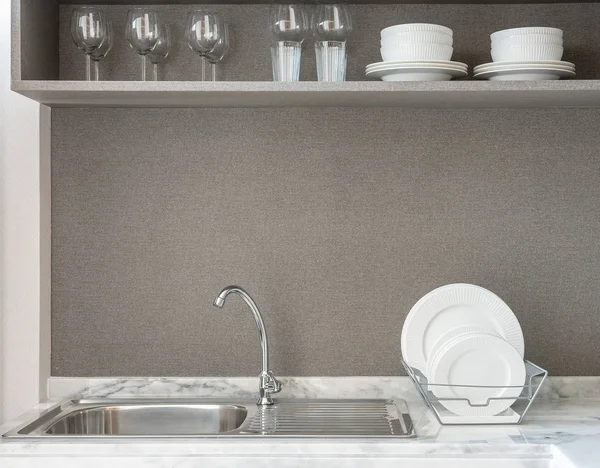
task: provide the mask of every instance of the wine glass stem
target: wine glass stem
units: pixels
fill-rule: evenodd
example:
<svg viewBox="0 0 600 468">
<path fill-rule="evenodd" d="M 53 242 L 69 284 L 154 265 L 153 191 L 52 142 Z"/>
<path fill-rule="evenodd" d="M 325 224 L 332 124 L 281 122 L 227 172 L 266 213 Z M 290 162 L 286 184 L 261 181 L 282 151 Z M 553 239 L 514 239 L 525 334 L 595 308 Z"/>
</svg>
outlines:
<svg viewBox="0 0 600 468">
<path fill-rule="evenodd" d="M 142 81 L 146 81 L 146 55 L 142 55 Z"/>
<path fill-rule="evenodd" d="M 156 64 L 153 64 L 153 77 L 154 81 L 158 81 L 158 64 L 154 63 Z"/>
<path fill-rule="evenodd" d="M 216 63 L 211 63 L 211 67 L 212 81 L 215 82 L 216 80 Z"/>
<path fill-rule="evenodd" d="M 202 77 L 202 81 L 205 81 L 206 71 L 206 59 L 203 55 L 201 58 L 202 64 L 202 71 L 201 69 Z"/>
<path fill-rule="evenodd" d="M 91 81 L 91 56 L 88 54 L 86 54 L 86 79 L 87 81 Z"/>
<path fill-rule="evenodd" d="M 95 75 L 95 81 L 99 81 L 99 61 L 95 60 L 97 61 L 94 61 Z"/>
</svg>

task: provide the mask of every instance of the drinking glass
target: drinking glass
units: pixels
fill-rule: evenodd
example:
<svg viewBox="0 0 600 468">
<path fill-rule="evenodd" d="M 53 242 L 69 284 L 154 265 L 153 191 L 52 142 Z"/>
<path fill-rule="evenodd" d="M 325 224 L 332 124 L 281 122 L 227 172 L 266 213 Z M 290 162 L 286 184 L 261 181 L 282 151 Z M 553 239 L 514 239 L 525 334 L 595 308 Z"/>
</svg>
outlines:
<svg viewBox="0 0 600 468">
<path fill-rule="evenodd" d="M 301 4 L 273 4 L 270 9 L 269 24 L 269 28 L 273 36 L 275 43 L 271 50 L 273 69 L 273 77 L 274 81 L 298 81 L 299 75 L 302 43 L 307 36 L 310 30 L 310 24 L 305 7 Z"/>
<path fill-rule="evenodd" d="M 91 81 L 91 54 L 101 46 L 106 36 L 106 19 L 103 11 L 94 7 L 78 7 L 73 10 L 70 27 L 72 38 L 77 47 L 86 54 L 86 80 Z"/>
<path fill-rule="evenodd" d="M 135 8 L 128 11 L 126 30 L 126 36 L 130 45 L 142 58 L 142 81 L 146 81 L 146 56 L 152 50 L 156 44 L 159 36 L 159 19 L 156 11 L 148 8 Z"/>
<path fill-rule="evenodd" d="M 315 50 L 317 66 L 318 81 L 344 81 L 346 74 L 347 55 L 346 46 L 346 41 L 352 29 L 352 23 L 348 5 L 346 4 L 318 4 L 314 12 L 312 20 L 313 32 L 316 40 L 315 45 Z"/>
<path fill-rule="evenodd" d="M 106 32 L 105 37 L 101 45 L 95 50 L 90 54 L 91 59 L 94 63 L 95 75 L 95 81 L 99 81 L 99 61 L 105 57 L 109 53 L 112 48 L 113 44 L 113 33 L 112 24 L 108 19 L 105 24 Z"/>
<path fill-rule="evenodd" d="M 216 66 L 217 62 L 221 61 L 230 50 L 230 37 L 229 26 L 227 23 L 223 23 L 222 28 L 222 33 L 221 37 L 217 43 L 214 47 L 206 56 L 206 57 L 211 64 L 211 75 L 212 81 L 216 81 Z"/>
<path fill-rule="evenodd" d="M 155 46 L 148 54 L 148 58 L 153 65 L 153 80 L 158 82 L 158 64 L 164 61 L 168 57 L 171 46 L 171 37 L 170 28 L 167 24 L 161 23 L 159 27 L 159 36 Z"/>
<path fill-rule="evenodd" d="M 186 35 L 189 47 L 194 51 L 200 55 L 202 63 L 202 82 L 205 79 L 207 54 L 211 52 L 223 35 L 223 23 L 218 14 L 201 10 L 190 11 L 188 17 L 186 31 Z"/>
</svg>

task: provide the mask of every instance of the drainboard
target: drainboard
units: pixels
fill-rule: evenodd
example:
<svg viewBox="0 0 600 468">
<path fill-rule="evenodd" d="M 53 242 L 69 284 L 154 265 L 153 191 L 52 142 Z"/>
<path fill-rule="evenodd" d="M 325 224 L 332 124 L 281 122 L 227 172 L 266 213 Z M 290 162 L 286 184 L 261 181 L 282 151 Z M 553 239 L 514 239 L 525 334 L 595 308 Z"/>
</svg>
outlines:
<svg viewBox="0 0 600 468">
<path fill-rule="evenodd" d="M 404 400 L 297 400 L 277 399 L 273 406 L 258 406 L 252 401 L 199 399 L 156 399 L 138 398 L 117 400 L 68 400 L 45 411 L 35 420 L 4 434 L 5 438 L 32 438 L 57 439 L 149 437 L 155 438 L 184 437 L 403 437 L 413 437 L 415 432 Z"/>
</svg>

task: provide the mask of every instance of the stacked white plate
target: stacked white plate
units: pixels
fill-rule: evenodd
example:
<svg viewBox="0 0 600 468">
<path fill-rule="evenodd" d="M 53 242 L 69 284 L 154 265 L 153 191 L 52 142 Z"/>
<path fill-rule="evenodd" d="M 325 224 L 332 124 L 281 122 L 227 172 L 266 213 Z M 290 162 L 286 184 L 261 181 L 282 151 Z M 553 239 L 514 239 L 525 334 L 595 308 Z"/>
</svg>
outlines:
<svg viewBox="0 0 600 468">
<path fill-rule="evenodd" d="M 475 417 L 490 417 L 506 411 L 521 393 L 526 378 L 523 334 L 517 318 L 505 302 L 485 288 L 469 284 L 451 284 L 436 289 L 419 300 L 410 311 L 403 326 L 401 341 L 403 359 L 411 367 L 420 371 L 428 378 L 429 388 L 447 410 L 460 416 Z"/>
<path fill-rule="evenodd" d="M 563 47 L 563 31 L 557 28 L 539 27 L 528 27 L 502 30 L 491 34 L 491 54 L 493 62 L 474 67 L 474 77 L 480 79 L 486 79 L 498 81 L 515 80 L 523 81 L 540 80 L 556 80 L 562 78 L 571 78 L 575 76 L 575 65 L 569 62 L 562 61 Z"/>
<path fill-rule="evenodd" d="M 456 77 L 462 77 L 467 76 L 467 64 L 451 61 L 453 50 L 453 34 L 452 30 L 444 26 L 422 23 L 413 23 L 391 26 L 381 30 L 381 46 L 380 50 L 383 61 L 367 65 L 365 75 L 387 81 L 446 81 Z"/>
</svg>

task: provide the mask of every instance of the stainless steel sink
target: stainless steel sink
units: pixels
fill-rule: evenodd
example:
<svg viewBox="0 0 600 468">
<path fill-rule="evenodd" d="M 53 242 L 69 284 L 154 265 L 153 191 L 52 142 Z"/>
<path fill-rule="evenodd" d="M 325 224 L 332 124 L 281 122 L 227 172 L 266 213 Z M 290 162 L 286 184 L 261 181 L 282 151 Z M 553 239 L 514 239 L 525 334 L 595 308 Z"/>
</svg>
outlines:
<svg viewBox="0 0 600 468">
<path fill-rule="evenodd" d="M 229 436 L 248 437 L 252 436 L 281 437 L 321 436 L 332 437 L 409 437 L 415 434 L 405 401 L 377 400 L 277 400 L 271 406 L 260 406 L 251 401 L 196 399 L 165 400 L 137 399 L 109 400 L 99 399 L 95 400 L 68 400 L 45 411 L 35 420 L 4 434 L 5 438 L 32 438 L 55 439 L 67 438 L 148 437 L 202 437 Z"/>
</svg>

